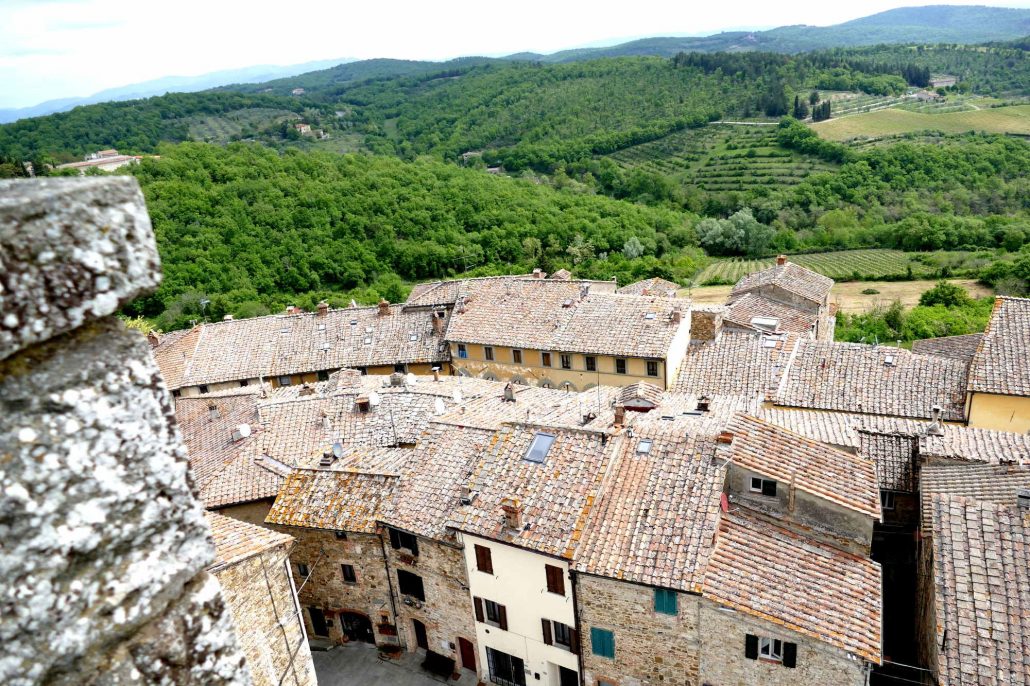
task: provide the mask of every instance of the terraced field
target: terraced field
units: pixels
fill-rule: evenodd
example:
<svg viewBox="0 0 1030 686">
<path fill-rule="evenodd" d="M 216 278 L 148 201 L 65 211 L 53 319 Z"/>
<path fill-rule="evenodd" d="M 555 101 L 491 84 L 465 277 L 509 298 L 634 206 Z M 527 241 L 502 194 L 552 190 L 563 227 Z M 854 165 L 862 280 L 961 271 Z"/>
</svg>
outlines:
<svg viewBox="0 0 1030 686">
<path fill-rule="evenodd" d="M 246 129 L 261 129 L 286 119 L 298 118 L 297 114 L 291 111 L 266 108 L 250 108 L 230 112 L 217 116 L 190 117 L 186 120 L 189 127 L 190 135 L 194 140 L 218 143 L 226 143 L 234 136 L 240 135 Z"/>
<path fill-rule="evenodd" d="M 932 253 L 908 253 L 896 250 L 878 249 L 868 249 L 792 255 L 790 261 L 839 281 L 889 278 L 922 277 L 935 276 L 944 266 L 954 272 L 981 267 L 991 261 L 989 256 L 963 251 L 943 251 Z M 733 258 L 716 260 L 698 275 L 694 282 L 700 285 L 712 283 L 734 283 L 744 275 L 773 266 L 774 258 L 762 259 Z"/>
<path fill-rule="evenodd" d="M 775 127 L 719 124 L 697 129 L 679 131 L 655 141 L 631 147 L 613 154 L 609 157 L 625 168 L 639 168 L 650 172 L 674 177 L 683 182 L 710 191 L 746 190 L 754 187 L 794 185 L 813 173 L 833 170 L 835 166 L 781 147 L 775 141 Z"/>
</svg>

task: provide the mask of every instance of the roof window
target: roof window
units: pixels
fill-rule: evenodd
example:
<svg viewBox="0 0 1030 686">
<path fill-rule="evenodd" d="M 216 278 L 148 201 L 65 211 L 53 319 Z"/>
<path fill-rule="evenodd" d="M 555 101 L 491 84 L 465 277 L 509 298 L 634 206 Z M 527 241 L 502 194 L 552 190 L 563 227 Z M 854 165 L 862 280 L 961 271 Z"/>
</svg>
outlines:
<svg viewBox="0 0 1030 686">
<path fill-rule="evenodd" d="M 409 336 L 409 341 L 417 341 L 419 336 L 415 333 L 410 333 Z"/>
<path fill-rule="evenodd" d="M 656 318 L 656 313 L 654 312 L 646 312 L 644 316 L 645 320 L 655 320 Z"/>
<path fill-rule="evenodd" d="M 638 443 L 636 449 L 637 454 L 645 455 L 650 453 L 652 447 L 653 441 L 650 439 L 641 439 Z"/>
<path fill-rule="evenodd" d="M 884 359 L 884 364 L 887 366 L 894 366 L 895 362 L 895 353 L 888 353 Z"/>
<path fill-rule="evenodd" d="M 539 432 L 535 434 L 524 459 L 531 462 L 538 463 L 543 463 L 549 450 L 555 439 L 553 434 Z"/>
</svg>

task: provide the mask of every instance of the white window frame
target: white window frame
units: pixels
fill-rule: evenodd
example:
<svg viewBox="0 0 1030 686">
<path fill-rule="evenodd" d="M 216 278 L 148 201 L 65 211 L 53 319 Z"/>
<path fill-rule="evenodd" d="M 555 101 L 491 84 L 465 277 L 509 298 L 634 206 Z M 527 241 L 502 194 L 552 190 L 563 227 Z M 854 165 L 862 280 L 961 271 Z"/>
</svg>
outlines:
<svg viewBox="0 0 1030 686">
<path fill-rule="evenodd" d="M 759 659 L 777 662 L 782 662 L 783 658 L 783 643 L 780 639 L 776 639 L 768 637 L 759 637 L 758 655 Z"/>
</svg>

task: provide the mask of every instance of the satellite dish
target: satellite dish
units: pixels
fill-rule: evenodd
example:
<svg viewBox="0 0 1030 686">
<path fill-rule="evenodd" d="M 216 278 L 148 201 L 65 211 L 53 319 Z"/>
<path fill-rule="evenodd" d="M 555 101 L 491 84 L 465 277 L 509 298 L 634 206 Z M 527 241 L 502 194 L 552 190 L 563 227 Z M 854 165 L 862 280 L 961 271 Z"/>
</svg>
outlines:
<svg viewBox="0 0 1030 686">
<path fill-rule="evenodd" d="M 238 426 L 237 430 L 241 437 L 244 438 L 251 436 L 251 429 L 249 425 L 245 423 Z"/>
<path fill-rule="evenodd" d="M 435 401 L 435 415 L 442 415 L 446 412 L 446 408 L 443 399 L 438 397 Z"/>
<path fill-rule="evenodd" d="M 409 372 L 405 377 L 405 383 L 408 385 L 414 385 L 417 383 L 417 379 L 414 374 Z"/>
<path fill-rule="evenodd" d="M 341 442 L 337 441 L 332 446 L 332 452 L 335 457 L 339 458 L 343 456 L 343 447 Z"/>
<path fill-rule="evenodd" d="M 452 396 L 453 400 L 456 404 L 460 404 L 463 400 L 461 391 L 459 388 L 455 388 Z"/>
<path fill-rule="evenodd" d="M 379 405 L 381 401 L 379 394 L 374 391 L 369 393 L 369 402 L 370 406 L 375 407 Z"/>
</svg>

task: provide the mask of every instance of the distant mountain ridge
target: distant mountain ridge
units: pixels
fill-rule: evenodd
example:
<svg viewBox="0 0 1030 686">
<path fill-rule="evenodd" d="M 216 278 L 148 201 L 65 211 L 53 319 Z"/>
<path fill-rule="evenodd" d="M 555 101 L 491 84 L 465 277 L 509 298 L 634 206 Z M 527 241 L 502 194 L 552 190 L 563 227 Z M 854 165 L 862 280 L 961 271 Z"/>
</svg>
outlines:
<svg viewBox="0 0 1030 686">
<path fill-rule="evenodd" d="M 268 81 L 310 72 L 355 61 L 352 59 L 337 59 L 312 61 L 291 65 L 258 65 L 236 69 L 219 71 L 193 76 L 171 76 L 104 90 L 89 96 L 55 99 L 24 108 L 0 109 L 0 123 L 12 122 L 19 119 L 63 112 L 78 106 L 107 102 L 131 100 L 161 95 L 171 92 L 197 92 L 231 84 Z"/>
</svg>

